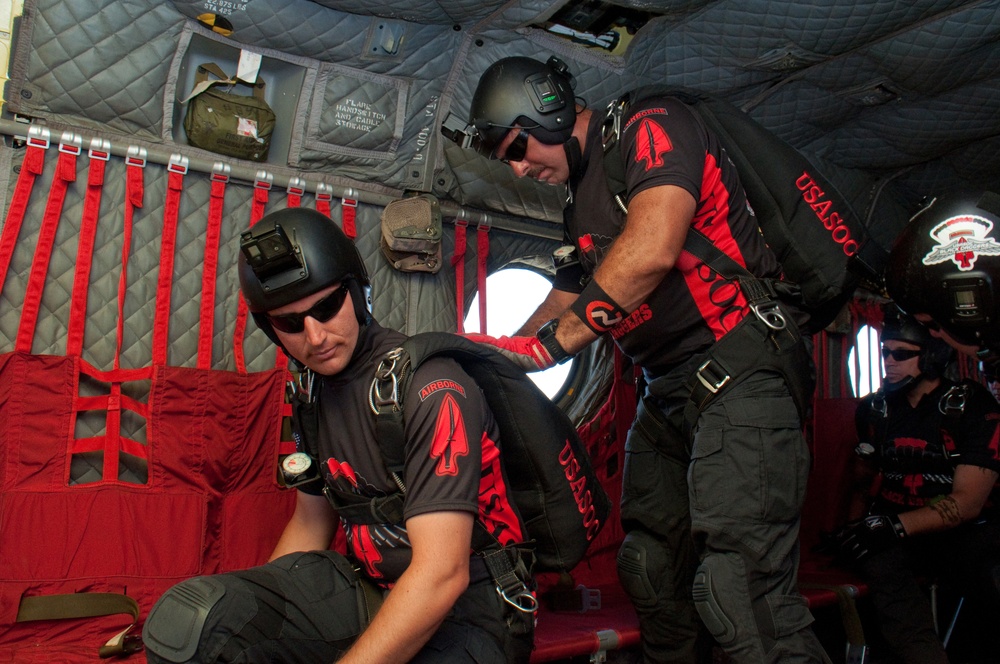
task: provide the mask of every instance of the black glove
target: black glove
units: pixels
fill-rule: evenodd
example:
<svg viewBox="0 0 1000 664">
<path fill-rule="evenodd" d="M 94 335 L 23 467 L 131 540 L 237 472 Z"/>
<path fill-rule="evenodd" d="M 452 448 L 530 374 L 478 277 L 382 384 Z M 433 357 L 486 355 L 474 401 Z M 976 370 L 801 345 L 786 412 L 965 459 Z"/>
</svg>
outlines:
<svg viewBox="0 0 1000 664">
<path fill-rule="evenodd" d="M 876 514 L 848 523 L 832 535 L 836 559 L 858 564 L 873 554 L 885 549 L 907 536 L 904 528 L 897 515 L 880 515 Z"/>
</svg>

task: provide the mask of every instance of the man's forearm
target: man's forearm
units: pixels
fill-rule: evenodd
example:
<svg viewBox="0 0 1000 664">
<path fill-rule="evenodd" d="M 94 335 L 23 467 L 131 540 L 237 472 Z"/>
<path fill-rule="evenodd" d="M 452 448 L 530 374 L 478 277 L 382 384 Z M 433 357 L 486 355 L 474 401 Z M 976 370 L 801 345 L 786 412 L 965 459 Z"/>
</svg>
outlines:
<svg viewBox="0 0 1000 664">
<path fill-rule="evenodd" d="M 438 512 L 421 515 L 407 520 L 407 529 L 413 549 L 413 557 L 410 564 L 393 587 L 370 625 L 340 661 L 345 664 L 393 664 L 411 660 L 434 634 L 469 583 L 469 563 L 473 517 L 471 513 Z"/>
<path fill-rule="evenodd" d="M 978 517 L 998 476 L 997 472 L 982 467 L 967 465 L 958 465 L 955 471 L 952 493 L 932 502 L 926 506 L 898 515 L 907 533 L 911 535 L 938 532 L 951 529 Z"/>
<path fill-rule="evenodd" d="M 561 316 L 568 308 L 576 298 L 576 294 L 565 291 L 552 289 L 541 304 L 517 331 L 514 336 L 534 336 L 540 327 L 548 321 Z"/>
</svg>

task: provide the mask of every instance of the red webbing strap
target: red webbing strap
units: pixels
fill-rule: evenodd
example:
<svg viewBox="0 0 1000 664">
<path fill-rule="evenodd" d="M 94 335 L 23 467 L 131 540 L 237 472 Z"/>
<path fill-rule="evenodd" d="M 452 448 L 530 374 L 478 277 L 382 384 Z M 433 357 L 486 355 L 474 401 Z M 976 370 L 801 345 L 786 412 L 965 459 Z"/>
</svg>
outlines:
<svg viewBox="0 0 1000 664">
<path fill-rule="evenodd" d="M 199 340 L 196 366 L 200 369 L 211 369 L 212 342 L 214 327 L 216 281 L 225 189 L 229 179 L 228 173 L 217 171 L 212 173 L 211 188 L 203 265 L 202 292 L 200 307 Z"/>
<path fill-rule="evenodd" d="M 60 143 L 55 177 L 52 182 L 38 237 L 25 294 L 20 323 L 14 348 L 20 352 L 30 353 L 36 325 L 40 311 L 43 292 L 56 234 L 69 184 L 76 180 L 76 163 L 80 150 L 78 137 L 76 145 Z"/>
<path fill-rule="evenodd" d="M 124 321 L 124 306 L 127 287 L 127 267 L 130 250 L 134 212 L 135 208 L 141 208 L 143 204 L 144 190 L 143 172 L 146 164 L 146 152 L 144 148 L 137 148 L 131 145 L 125 159 L 126 167 L 126 193 L 122 256 L 122 266 L 119 281 L 117 323 L 116 330 L 116 347 L 113 363 L 115 369 L 120 368 L 120 354 L 123 341 Z"/>
<path fill-rule="evenodd" d="M 169 343 L 169 324 L 176 239 L 180 203 L 184 177 L 188 171 L 188 158 L 176 154 L 171 156 L 168 166 L 168 180 L 164 206 L 163 224 L 153 329 L 152 360 L 154 365 L 165 365 L 167 361 L 167 350 Z"/>
<path fill-rule="evenodd" d="M 89 153 L 88 181 L 85 196 L 78 244 L 67 336 L 67 356 L 78 356 L 82 353 L 86 316 L 90 272 L 92 267 L 93 247 L 95 239 L 106 166 L 110 156 L 110 142 L 102 139 L 93 139 Z"/>
<path fill-rule="evenodd" d="M 490 226 L 482 224 L 478 226 L 477 237 L 477 285 L 479 296 L 480 330 L 480 334 L 487 335 L 487 261 L 489 254 L 489 236 Z"/>
<path fill-rule="evenodd" d="M 326 216 L 332 219 L 332 197 L 333 191 L 332 186 L 324 183 L 318 183 L 316 193 L 316 209 Z"/>
<path fill-rule="evenodd" d="M 26 152 L 16 186 L 0 238 L 0 291 L 2 291 L 11 260 L 36 178 L 43 172 L 45 152 L 49 145 L 49 133 L 47 129 L 33 127 L 28 136 Z"/>
<path fill-rule="evenodd" d="M 305 182 L 300 178 L 295 177 L 290 179 L 289 185 L 287 191 L 287 207 L 292 208 L 301 206 L 301 198 L 305 191 Z M 288 362 L 287 357 L 279 347 L 276 351 L 275 368 L 280 369 L 287 368 Z"/>
<path fill-rule="evenodd" d="M 305 192 L 305 182 L 300 178 L 294 177 L 290 179 L 287 191 L 287 207 L 291 208 L 300 207 L 301 205 L 301 199 Z"/>
<path fill-rule="evenodd" d="M 133 381 L 149 380 L 153 373 L 153 368 L 126 369 L 116 368 L 110 371 L 100 371 L 80 359 L 80 370 L 82 374 L 111 385 L 108 396 L 83 397 L 76 395 L 73 406 L 76 412 L 106 410 L 105 430 L 103 435 L 87 438 L 73 439 L 70 452 L 74 454 L 103 450 L 103 469 L 102 480 L 107 481 L 117 481 L 119 474 L 119 454 L 123 452 L 142 459 L 148 458 L 146 445 L 121 436 L 121 410 L 129 410 L 148 420 L 149 414 L 147 404 L 137 401 L 122 393 L 121 384 Z M 118 360 L 117 356 L 114 362 L 117 366 Z"/>
<path fill-rule="evenodd" d="M 98 440 L 103 441 L 104 455 L 103 474 L 102 479 L 106 481 L 118 480 L 119 470 L 119 452 L 122 447 L 121 440 L 120 412 L 122 400 L 121 381 L 126 379 L 117 377 L 120 371 L 120 355 L 123 342 L 124 324 L 124 307 L 127 288 L 127 266 L 130 253 L 134 213 L 134 209 L 142 207 L 144 194 L 143 172 L 146 164 L 146 149 L 131 146 L 125 159 L 126 167 L 126 189 L 122 257 L 122 266 L 119 281 L 118 304 L 116 335 L 116 348 L 113 360 L 112 380 L 108 397 L 104 436 Z"/>
<path fill-rule="evenodd" d="M 242 375 L 247 374 L 243 347 L 249 310 L 241 292 L 238 296 L 238 309 L 234 327 L 233 350 L 237 372 Z M 263 215 L 269 198 L 269 194 L 272 184 L 272 176 L 264 171 L 259 171 L 257 179 L 255 180 L 249 227 L 253 227 Z"/>
<path fill-rule="evenodd" d="M 464 333 L 464 261 L 467 248 L 466 234 L 468 222 L 462 219 L 455 219 L 455 246 L 453 255 L 451 259 L 451 263 L 455 270 L 456 290 L 457 325 L 457 332 L 460 334 Z"/>
<path fill-rule="evenodd" d="M 352 240 L 356 239 L 357 235 L 356 222 L 356 211 L 358 203 L 357 199 L 342 198 L 341 204 L 342 228 L 345 234 Z"/>
</svg>

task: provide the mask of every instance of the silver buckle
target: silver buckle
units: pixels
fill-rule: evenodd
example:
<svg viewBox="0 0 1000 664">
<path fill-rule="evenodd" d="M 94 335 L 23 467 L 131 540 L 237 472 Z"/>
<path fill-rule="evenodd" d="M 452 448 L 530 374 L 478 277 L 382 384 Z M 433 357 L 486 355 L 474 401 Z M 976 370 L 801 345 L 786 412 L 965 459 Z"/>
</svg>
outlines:
<svg viewBox="0 0 1000 664">
<path fill-rule="evenodd" d="M 696 373 L 698 379 L 706 389 L 708 389 L 712 394 L 716 394 L 721 388 L 729 382 L 731 377 L 728 373 L 720 380 L 714 384 L 708 380 L 702 375 L 702 371 L 707 368 L 712 361 L 711 359 L 707 360 L 701 365 Z"/>
</svg>

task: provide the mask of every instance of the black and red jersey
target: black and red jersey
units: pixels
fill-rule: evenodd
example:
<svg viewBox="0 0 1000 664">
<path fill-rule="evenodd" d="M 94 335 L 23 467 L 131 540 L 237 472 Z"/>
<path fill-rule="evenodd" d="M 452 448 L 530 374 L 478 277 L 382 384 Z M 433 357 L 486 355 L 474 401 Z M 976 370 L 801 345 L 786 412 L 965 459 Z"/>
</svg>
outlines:
<svg viewBox="0 0 1000 664">
<path fill-rule="evenodd" d="M 523 524 L 511 500 L 501 465 L 498 427 L 476 383 L 450 358 L 432 358 L 418 367 L 405 397 L 405 465 L 402 478 L 406 485 L 404 520 L 422 514 L 439 511 L 461 511 L 474 513 L 478 521 L 504 546 L 525 541 Z M 387 352 L 400 344 L 406 336 L 371 323 L 361 336 L 361 345 L 350 365 L 339 375 L 322 378 L 318 394 L 319 426 L 318 440 L 310 445 L 310 452 L 318 459 L 325 482 L 340 490 L 372 498 L 394 493 L 398 488 L 383 463 L 375 432 L 374 417 L 369 405 L 369 391 L 377 364 Z M 345 524 L 350 552 L 361 563 L 368 578 L 386 586 L 396 581 L 410 563 L 410 547 L 404 523 Z"/>
<path fill-rule="evenodd" d="M 944 381 L 936 389 L 924 395 L 915 407 L 910 405 L 905 393 L 876 393 L 865 398 L 858 406 L 856 421 L 860 441 L 872 445 L 871 457 L 881 475 L 875 500 L 881 510 L 905 511 L 922 506 L 934 498 L 952 493 L 955 465 L 969 465 L 1000 472 L 1000 406 L 983 386 L 969 381 L 962 383 L 961 392 L 956 392 L 954 382 Z M 994 517 L 1000 495 L 1000 487 L 994 487 L 983 516 Z M 963 407 L 949 416 L 943 413 L 949 403 Z"/>
<path fill-rule="evenodd" d="M 617 145 L 623 152 L 628 201 L 643 190 L 662 185 L 677 185 L 690 192 L 698 203 L 692 225 L 706 235 L 718 248 L 758 277 L 780 277 L 780 265 L 763 240 L 733 164 L 728 160 L 716 136 L 708 132 L 681 100 L 653 97 L 635 103 L 622 118 L 622 135 Z M 622 349 L 652 377 L 662 375 L 694 354 L 708 348 L 747 315 L 748 306 L 736 283 L 725 280 L 685 250 L 662 282 L 639 307 L 611 332 Z M 601 134 L 602 117 L 595 112 L 588 129 L 584 173 L 572 183 L 574 200 L 564 215 L 568 241 L 576 245 L 581 258 L 580 267 L 560 270 L 554 282 L 557 289 L 573 292 L 582 291 L 581 276 L 593 274 L 624 225 L 626 217 L 612 197 L 605 173 Z"/>
</svg>

